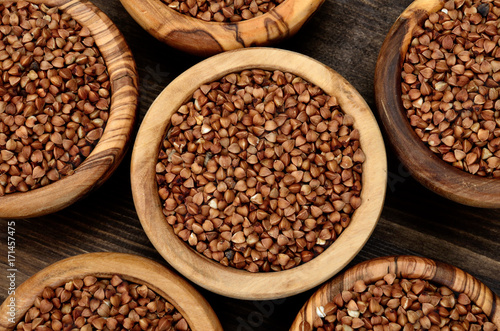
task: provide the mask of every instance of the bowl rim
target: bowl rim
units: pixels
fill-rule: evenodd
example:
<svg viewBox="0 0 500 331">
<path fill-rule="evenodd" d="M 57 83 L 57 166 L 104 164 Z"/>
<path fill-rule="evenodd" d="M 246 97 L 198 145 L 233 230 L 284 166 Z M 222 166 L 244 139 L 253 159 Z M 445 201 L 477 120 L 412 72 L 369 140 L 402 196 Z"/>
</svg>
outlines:
<svg viewBox="0 0 500 331">
<path fill-rule="evenodd" d="M 131 168 L 131 180 L 133 197 L 137 213 L 143 227 L 151 242 L 168 263 L 193 282 L 213 292 L 233 298 L 258 300 L 282 298 L 305 291 L 323 282 L 339 271 L 352 260 L 368 240 L 376 225 L 381 213 L 385 196 L 387 177 L 386 156 L 382 136 L 371 110 L 358 92 L 342 77 L 332 69 L 317 61 L 299 53 L 271 48 L 249 48 L 222 53 L 199 63 L 186 71 L 165 88 L 148 110 L 137 135 L 132 155 Z M 330 247 L 317 257 L 303 265 L 285 271 L 255 274 L 247 271 L 226 267 L 207 258 L 188 246 L 174 234 L 171 226 L 166 223 L 157 189 L 155 168 L 159 150 L 171 116 L 192 94 L 201 85 L 215 80 L 229 73 L 242 71 L 250 68 L 289 71 L 320 87 L 328 94 L 336 96 L 340 105 L 344 112 L 353 115 L 356 127 L 361 133 L 360 141 L 367 158 L 363 166 L 363 189 L 361 195 L 363 202 L 353 216 L 350 224 Z M 199 72 L 211 72 L 206 77 Z"/>
<path fill-rule="evenodd" d="M 21 321 L 25 314 L 32 305 L 36 297 L 42 293 L 45 287 L 56 288 L 75 278 L 83 278 L 90 275 L 100 278 L 111 278 L 115 273 L 123 279 L 133 283 L 148 285 L 147 286 L 174 306 L 186 320 L 193 331 L 198 330 L 222 330 L 219 320 L 210 305 L 193 286 L 177 274 L 161 264 L 147 258 L 136 255 L 121 253 L 100 252 L 98 253 L 88 253 L 74 256 L 56 262 L 41 270 L 29 278 L 15 289 L 15 293 L 9 295 L 0 308 L 0 329 L 5 330 L 12 330 Z M 9 305 L 12 297 L 16 305 L 16 322 L 12 323 L 8 321 Z"/>
<path fill-rule="evenodd" d="M 444 5 L 444 0 L 415 0 L 403 12 L 391 28 L 381 48 L 376 65 L 374 85 L 375 89 L 377 112 L 383 126 L 384 131 L 399 159 L 417 181 L 432 191 L 450 200 L 466 205 L 485 208 L 500 208 L 500 180 L 473 175 L 456 168 L 442 160 L 425 145 L 420 140 L 411 126 L 405 114 L 401 98 L 401 78 L 400 73 L 403 60 L 411 41 L 411 33 L 414 27 L 422 21 L 429 13 L 439 11 Z"/>
<path fill-rule="evenodd" d="M 204 21 L 185 14 L 180 13 L 159 0 L 145 0 L 141 1 L 127 0 L 120 0 L 123 6 L 140 26 L 157 39 L 173 47 L 189 53 L 201 56 L 208 56 L 225 51 L 244 47 L 269 45 L 280 41 L 294 35 L 318 8 L 323 4 L 325 0 L 286 0 L 268 12 L 256 17 L 238 22 L 224 22 Z"/>
<path fill-rule="evenodd" d="M 106 63 L 110 78 L 111 88 L 111 102 L 109 110 L 109 117 L 103 135 L 88 157 L 75 170 L 74 174 L 63 178 L 46 186 L 26 192 L 19 192 L 3 195 L 0 199 L 0 217 L 7 218 L 26 218 L 40 216 L 58 211 L 68 206 L 86 195 L 93 189 L 103 184 L 117 167 L 125 155 L 128 146 L 135 126 L 138 97 L 138 83 L 136 67 L 132 54 L 123 36 L 107 15 L 89 1 L 61 0 L 31 0 L 32 3 L 43 4 L 53 7 L 58 7 L 62 11 L 68 13 L 83 26 L 87 26 L 91 31 L 100 52 Z"/>
<path fill-rule="evenodd" d="M 446 263 L 423 257 L 408 255 L 399 255 L 374 258 L 360 263 L 351 267 L 319 288 L 305 303 L 297 315 L 290 330 L 308 331 L 302 324 L 303 320 L 309 323 L 317 316 L 316 309 L 332 301 L 335 295 L 345 290 L 351 290 L 356 280 L 364 280 L 367 285 L 382 279 L 386 274 L 395 274 L 398 278 L 417 279 L 423 279 L 437 284 L 446 286 L 456 292 L 466 293 L 486 314 L 495 325 L 500 326 L 500 298 L 483 283 L 470 274 L 456 267 Z"/>
</svg>

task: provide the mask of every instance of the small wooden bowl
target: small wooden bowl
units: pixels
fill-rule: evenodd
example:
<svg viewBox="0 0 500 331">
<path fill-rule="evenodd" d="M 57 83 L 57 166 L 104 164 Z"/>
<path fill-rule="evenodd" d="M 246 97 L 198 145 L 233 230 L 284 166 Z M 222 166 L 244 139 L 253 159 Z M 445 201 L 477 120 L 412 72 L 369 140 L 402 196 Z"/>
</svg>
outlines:
<svg viewBox="0 0 500 331">
<path fill-rule="evenodd" d="M 244 47 L 257 46 L 267 46 L 288 38 L 295 34 L 325 0 L 286 0 L 271 11 L 258 17 L 243 21 L 232 23 L 207 22 L 178 12 L 159 0 L 146 0 L 142 1 L 126 0 L 121 0 L 122 4 L 132 17 L 147 31 L 157 39 L 177 49 L 200 56 L 207 56 L 226 51 Z"/>
<path fill-rule="evenodd" d="M 482 283 L 471 275 L 453 266 L 443 263 L 424 258 L 412 256 L 395 256 L 378 258 L 358 264 L 325 284 L 311 296 L 299 312 L 292 326 L 289 331 L 308 331 L 313 329 L 304 326 L 305 321 L 311 326 L 317 315 L 317 308 L 323 306 L 332 301 L 335 296 L 344 290 L 351 290 L 356 281 L 362 280 L 368 285 L 380 280 L 388 273 L 396 274 L 397 278 L 421 279 L 445 286 L 456 292 L 467 294 L 472 301 L 479 306 L 494 324 L 500 327 L 500 298 Z"/>
<path fill-rule="evenodd" d="M 487 208 L 500 208 L 500 180 L 479 177 L 458 169 L 442 160 L 429 149 L 418 137 L 410 125 L 403 107 L 401 97 L 401 66 L 410 43 L 413 29 L 425 19 L 429 13 L 438 11 L 444 6 L 444 0 L 416 0 L 402 13 L 390 30 L 382 46 L 377 63 L 375 74 L 375 91 L 378 114 L 381 120 L 387 136 L 400 160 L 409 170 L 414 178 L 429 189 L 446 198 L 465 205 Z"/>
<path fill-rule="evenodd" d="M 17 288 L 14 295 L 9 296 L 0 307 L 0 329 L 8 331 L 13 329 L 21 321 L 28 310 L 33 304 L 36 297 L 40 295 L 45 287 L 56 288 L 75 278 L 83 278 L 88 275 L 92 275 L 98 278 L 110 278 L 115 274 L 130 282 L 146 285 L 152 290 L 169 302 L 179 311 L 186 320 L 193 331 L 200 330 L 222 330 L 219 320 L 207 301 L 184 279 L 162 265 L 145 258 L 133 255 L 118 253 L 90 253 L 69 258 L 55 263 L 35 274 Z M 9 302 L 11 297 L 15 297 L 15 323 L 9 322 L 10 314 Z"/>
<path fill-rule="evenodd" d="M 92 152 L 82 164 L 76 169 L 74 174 L 64 178 L 47 186 L 23 193 L 7 194 L 0 198 L 0 218 L 21 218 L 41 216 L 61 210 L 88 194 L 92 190 L 105 182 L 120 163 L 126 152 L 135 122 L 138 97 L 138 83 L 135 62 L 122 34 L 107 16 L 89 1 L 57 0 L 30 0 L 38 4 L 44 3 L 51 7 L 58 7 L 63 11 L 68 13 L 81 24 L 89 28 L 106 63 L 111 83 L 111 97 L 110 114 L 102 137 Z"/>
<path fill-rule="evenodd" d="M 199 63 L 182 74 L 169 85 L 165 89 L 153 103 L 141 125 L 134 147 L 131 166 L 131 176 L 133 196 L 138 215 L 147 235 L 156 248 L 169 264 L 192 281 L 209 290 L 219 294 L 240 299 L 259 300 L 278 298 L 297 294 L 320 284 L 338 272 L 353 259 L 369 238 L 379 218 L 385 197 L 386 183 L 386 154 L 381 134 L 371 110 L 355 89 L 336 72 L 324 65 L 306 56 L 288 51 L 269 48 L 250 48 L 223 53 Z M 361 195 L 362 203 L 353 216 L 350 224 L 333 244 L 317 257 L 303 265 L 285 271 L 257 274 L 221 265 L 196 252 L 175 235 L 173 229 L 165 220 L 156 182 L 156 166 L 160 146 L 169 126 L 171 117 L 192 95 L 199 86 L 217 80 L 230 73 L 255 68 L 267 70 L 279 70 L 292 73 L 320 87 L 328 94 L 336 97 L 344 112 L 353 116 L 355 121 L 354 125 L 360 132 L 360 143 L 366 155 L 362 176 L 363 188 Z"/>
</svg>

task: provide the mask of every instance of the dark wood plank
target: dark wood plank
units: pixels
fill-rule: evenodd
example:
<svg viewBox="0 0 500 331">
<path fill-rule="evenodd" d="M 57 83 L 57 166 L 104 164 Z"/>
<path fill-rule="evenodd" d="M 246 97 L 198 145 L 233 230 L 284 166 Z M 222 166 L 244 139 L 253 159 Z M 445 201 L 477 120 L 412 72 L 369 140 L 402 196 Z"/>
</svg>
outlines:
<svg viewBox="0 0 500 331">
<path fill-rule="evenodd" d="M 388 146 L 389 162 L 389 178 L 386 202 L 381 219 L 372 237 L 350 265 L 381 256 L 403 254 L 412 254 L 450 263 L 474 275 L 500 295 L 500 210 L 491 210 L 468 207 L 451 202 L 432 193 L 411 178 Z M 63 258 L 87 252 L 113 251 L 137 254 L 164 263 L 145 235 L 135 212 L 131 196 L 129 174 L 130 151 L 115 174 L 102 187 L 80 202 L 56 214 L 34 219 L 16 221 L 16 284 L 20 283 L 42 268 Z M 386 34 L 397 17 L 412 2 L 408 0 L 326 0 L 321 8 L 296 36 L 277 46 L 306 54 L 330 66 L 344 76 L 362 95 L 373 110 L 375 106 L 373 78 L 378 53 Z M 157 94 L 180 73 L 201 59 L 184 54 L 158 42 L 133 21 L 117 0 L 93 0 L 95 4 L 108 14 L 123 33 L 133 52 L 138 67 L 141 91 L 139 110 L 139 123 Z M 225 330 L 288 330 L 297 313 L 314 290 L 292 297 L 275 301 L 255 302 L 230 299 L 199 289 L 214 308 Z M 0 221 L 0 301 L 4 300 L 8 293 L 7 270 L 7 219 Z"/>
</svg>

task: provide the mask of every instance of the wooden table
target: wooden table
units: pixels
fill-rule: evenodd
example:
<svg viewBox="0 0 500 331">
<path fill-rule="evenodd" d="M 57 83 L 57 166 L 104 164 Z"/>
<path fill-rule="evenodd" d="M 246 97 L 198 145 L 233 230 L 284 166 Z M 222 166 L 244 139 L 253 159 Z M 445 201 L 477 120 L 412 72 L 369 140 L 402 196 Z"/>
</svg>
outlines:
<svg viewBox="0 0 500 331">
<path fill-rule="evenodd" d="M 500 211 L 467 207 L 446 200 L 424 188 L 410 176 L 387 146 L 389 159 L 388 187 L 385 207 L 378 225 L 370 240 L 351 265 L 379 256 L 410 254 L 422 256 L 450 263 L 472 274 L 492 289 L 495 293 L 500 294 Z M 145 235 L 135 212 L 130 187 L 129 173 L 130 151 L 124 161 L 110 180 L 88 197 L 59 213 L 34 219 L 15 221 L 16 250 L 15 254 L 16 280 L 18 285 L 40 269 L 63 258 L 88 252 L 112 251 L 137 254 L 164 263 Z M 277 47 L 304 53 L 330 66 L 351 82 L 374 110 L 373 78 L 378 52 L 387 32 L 400 13 L 410 4 L 411 0 L 326 0 L 318 12 L 296 36 Z M 202 59 L 180 53 L 150 37 L 125 11 L 118 0 L 94 0 L 93 2 L 109 15 L 125 36 L 136 58 L 141 84 L 141 95 L 139 107 L 139 124 L 154 99 L 164 87 L 183 71 Z M 288 330 L 296 314 L 314 290 L 286 299 L 260 302 L 242 301 L 219 296 L 200 289 L 212 306 L 226 330 Z M 6 277 L 8 266 L 7 230 L 9 221 L 0 218 L 0 263 L 1 267 L 0 300 L 6 299 L 9 285 Z"/>
</svg>

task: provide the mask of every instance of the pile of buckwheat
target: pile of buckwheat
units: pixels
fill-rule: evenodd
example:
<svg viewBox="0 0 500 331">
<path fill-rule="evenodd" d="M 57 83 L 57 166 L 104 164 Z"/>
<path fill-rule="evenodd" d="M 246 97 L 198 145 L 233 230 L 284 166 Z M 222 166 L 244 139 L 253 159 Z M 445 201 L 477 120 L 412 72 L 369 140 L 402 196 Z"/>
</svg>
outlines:
<svg viewBox="0 0 500 331">
<path fill-rule="evenodd" d="M 330 97 L 319 88 L 289 73 L 255 69 L 227 75 L 219 81 L 204 85 L 195 91 L 192 98 L 171 117 L 171 125 L 161 148 L 156 169 L 159 194 L 164 206 L 164 215 L 176 234 L 203 255 L 224 265 L 255 272 L 277 271 L 292 268 L 310 260 L 325 250 L 349 224 L 353 213 L 360 205 L 362 165 L 366 157 L 360 146 L 359 131 L 353 127 L 353 117 L 342 112 L 335 97 Z"/>
<path fill-rule="evenodd" d="M 493 178 L 500 178 L 500 101 L 499 96 L 500 84 L 500 56 L 498 23 L 500 12 L 500 2 L 488 0 L 451 0 L 446 2 L 442 10 L 430 14 L 423 24 L 415 28 L 412 41 L 404 61 L 402 73 L 402 94 L 403 104 L 411 124 L 419 138 L 435 153 L 445 161 L 460 169 L 475 175 Z"/>
<path fill-rule="evenodd" d="M 236 22 L 253 18 L 268 12 L 284 1 L 285 0 L 161 0 L 171 8 L 183 14 L 191 16 L 205 21 L 226 22 Z"/>
<path fill-rule="evenodd" d="M 128 330 L 185 331 L 190 329 L 186 321 L 173 306 L 146 286 L 127 282 L 115 274 L 111 279 L 98 279 L 93 276 L 87 276 L 82 279 L 75 279 L 55 289 L 48 287 L 44 289 L 42 295 L 36 298 L 34 304 L 26 313 L 23 320 L 17 325 L 16 330 L 21 331 L 50 331 L 73 330 L 77 329 L 81 331 L 104 330 Z"/>
<path fill-rule="evenodd" d="M 101 137 L 109 115 L 110 93 L 110 81 L 104 61 L 88 28 L 83 27 L 68 15 L 55 8 L 50 8 L 43 4 L 39 5 L 24 1 L 0 3 L 0 12 L 2 23 L 0 27 L 0 196 L 16 192 L 24 192 L 44 186 L 72 174 L 90 153 Z"/>
<path fill-rule="evenodd" d="M 419 279 L 399 279 L 393 274 L 388 274 L 381 280 L 369 285 L 360 280 L 355 283 L 353 289 L 343 291 L 335 296 L 332 302 L 317 308 L 316 312 L 317 316 L 313 323 L 314 329 L 320 331 L 350 331 L 354 330 L 397 331 L 428 330 L 433 331 L 496 331 L 497 327 L 488 318 L 481 308 L 474 304 L 465 293 L 455 293 L 446 286 L 438 286 L 427 281 Z M 311 326 L 303 328 L 309 330 Z"/>
</svg>

